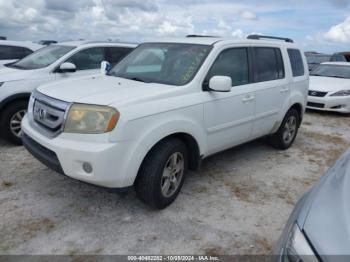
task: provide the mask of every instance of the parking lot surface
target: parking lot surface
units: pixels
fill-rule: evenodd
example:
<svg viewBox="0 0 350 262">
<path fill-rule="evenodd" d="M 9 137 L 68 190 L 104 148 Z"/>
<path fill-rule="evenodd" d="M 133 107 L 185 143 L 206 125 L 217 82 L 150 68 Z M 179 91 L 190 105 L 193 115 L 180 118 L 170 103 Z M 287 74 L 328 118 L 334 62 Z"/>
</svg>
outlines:
<svg viewBox="0 0 350 262">
<path fill-rule="evenodd" d="M 319 178 L 323 173 L 350 145 L 350 116 L 312 112 L 307 113 L 294 145 L 288 151 L 279 151 L 272 148 L 262 139 L 234 148 L 206 159 L 199 171 L 188 173 L 183 189 L 174 204 L 162 211 L 153 211 L 140 203 L 132 189 L 123 194 L 86 184 L 55 173 L 44 166 L 36 160 L 22 147 L 15 147 L 0 140 L 0 254 L 7 254 L 205 254 L 209 255 L 256 254 L 269 254 L 277 240 L 295 203 Z"/>
</svg>

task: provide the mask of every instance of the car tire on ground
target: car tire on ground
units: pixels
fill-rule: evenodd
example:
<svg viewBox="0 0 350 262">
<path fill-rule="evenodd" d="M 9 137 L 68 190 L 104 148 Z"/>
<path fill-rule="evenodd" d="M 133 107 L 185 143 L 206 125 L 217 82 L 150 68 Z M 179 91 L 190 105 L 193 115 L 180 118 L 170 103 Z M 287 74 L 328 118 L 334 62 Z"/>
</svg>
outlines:
<svg viewBox="0 0 350 262">
<path fill-rule="evenodd" d="M 28 103 L 27 101 L 17 101 L 13 103 L 12 103 L 4 108 L 0 118 L 0 124 L 1 136 L 6 140 L 15 144 L 20 145 L 22 144 L 21 137 L 21 121 L 27 111 Z"/>
<path fill-rule="evenodd" d="M 134 186 L 135 186 L 136 193 L 141 201 L 155 209 L 163 209 L 172 203 L 176 198 L 184 182 L 188 164 L 188 152 L 184 143 L 180 140 L 176 138 L 169 138 L 159 143 L 148 153 L 141 166 Z"/>
<path fill-rule="evenodd" d="M 276 133 L 269 137 L 268 138 L 269 143 L 274 147 L 278 149 L 285 150 L 291 147 L 297 135 L 300 124 L 300 116 L 297 110 L 293 108 L 291 108 L 286 114 L 283 120 L 281 125 Z"/>
</svg>

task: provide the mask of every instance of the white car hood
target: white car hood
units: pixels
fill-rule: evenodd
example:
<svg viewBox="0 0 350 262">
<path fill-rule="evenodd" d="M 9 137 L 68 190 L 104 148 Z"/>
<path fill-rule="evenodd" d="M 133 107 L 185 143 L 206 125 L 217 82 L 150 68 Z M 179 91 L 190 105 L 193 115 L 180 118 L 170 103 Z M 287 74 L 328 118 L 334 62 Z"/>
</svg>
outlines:
<svg viewBox="0 0 350 262">
<path fill-rule="evenodd" d="M 123 104 L 132 103 L 140 99 L 145 100 L 152 98 L 157 95 L 161 96 L 171 91 L 176 90 L 176 87 L 166 85 L 150 83 L 144 83 L 110 76 L 106 76 L 96 75 L 98 76 L 93 76 L 78 78 L 71 80 L 59 81 L 43 85 L 38 88 L 38 91 L 50 97 L 67 102 L 71 102 L 92 104 L 105 105 L 111 105 L 112 103 Z"/>
<path fill-rule="evenodd" d="M 350 79 L 344 79 L 340 78 L 328 77 L 310 76 L 310 81 L 309 90 L 315 91 L 326 92 L 335 92 L 343 90 L 349 90 L 350 88 Z"/>
<path fill-rule="evenodd" d="M 0 67 L 0 82 L 5 82 L 22 80 L 30 77 L 33 75 L 33 71 L 36 71 L 34 70 L 22 70 L 13 68 L 5 67 L 7 66 L 4 66 Z"/>
</svg>

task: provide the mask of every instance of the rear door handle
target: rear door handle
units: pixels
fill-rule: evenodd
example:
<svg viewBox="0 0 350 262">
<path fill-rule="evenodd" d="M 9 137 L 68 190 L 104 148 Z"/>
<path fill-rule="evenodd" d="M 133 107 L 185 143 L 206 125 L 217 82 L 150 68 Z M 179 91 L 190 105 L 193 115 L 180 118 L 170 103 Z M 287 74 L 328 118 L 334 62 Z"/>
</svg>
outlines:
<svg viewBox="0 0 350 262">
<path fill-rule="evenodd" d="M 244 103 L 255 100 L 255 96 L 253 95 L 249 95 L 245 97 L 241 100 L 244 102 Z"/>
</svg>

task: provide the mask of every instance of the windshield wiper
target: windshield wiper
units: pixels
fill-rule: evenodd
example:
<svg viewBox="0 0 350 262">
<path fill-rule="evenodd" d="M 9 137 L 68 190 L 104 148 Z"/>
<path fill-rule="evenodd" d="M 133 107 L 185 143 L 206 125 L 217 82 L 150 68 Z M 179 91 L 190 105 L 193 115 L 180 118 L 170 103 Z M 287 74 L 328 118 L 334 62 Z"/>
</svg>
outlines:
<svg viewBox="0 0 350 262">
<path fill-rule="evenodd" d="M 24 68 L 15 64 L 8 64 L 5 66 L 12 68 L 22 69 Z"/>
<path fill-rule="evenodd" d="M 137 81 L 145 83 L 151 83 L 151 82 L 139 77 L 126 78 L 125 76 L 125 78 L 130 80 Z"/>
<path fill-rule="evenodd" d="M 325 77 L 333 77 L 331 76 L 326 75 L 314 74 L 310 74 L 310 76 L 314 76 Z"/>
<path fill-rule="evenodd" d="M 130 80 L 137 81 L 145 83 L 151 83 L 151 81 L 145 79 L 140 77 L 127 77 L 123 75 L 120 75 L 110 72 L 106 75 L 117 77 L 118 77 Z"/>
<path fill-rule="evenodd" d="M 336 78 L 340 78 L 345 79 L 346 77 L 339 76 L 338 76 L 333 75 L 328 77 L 331 77 Z"/>
</svg>

